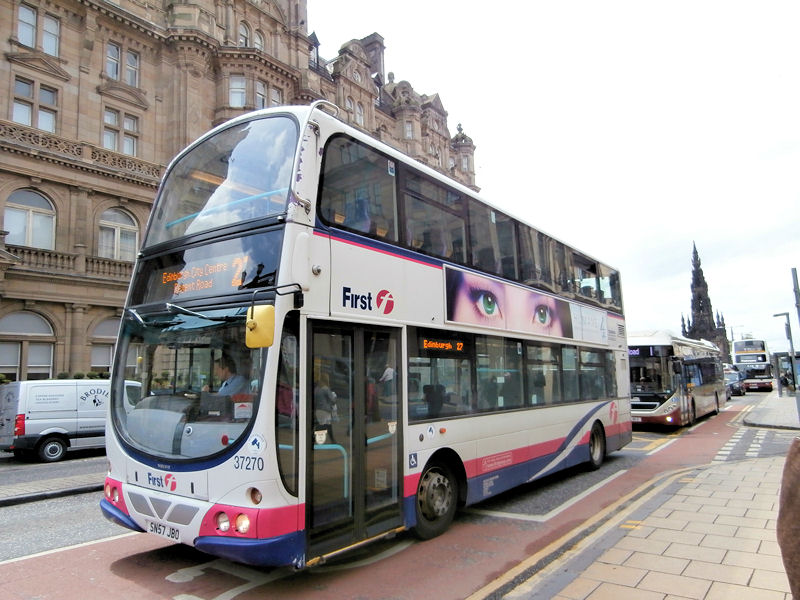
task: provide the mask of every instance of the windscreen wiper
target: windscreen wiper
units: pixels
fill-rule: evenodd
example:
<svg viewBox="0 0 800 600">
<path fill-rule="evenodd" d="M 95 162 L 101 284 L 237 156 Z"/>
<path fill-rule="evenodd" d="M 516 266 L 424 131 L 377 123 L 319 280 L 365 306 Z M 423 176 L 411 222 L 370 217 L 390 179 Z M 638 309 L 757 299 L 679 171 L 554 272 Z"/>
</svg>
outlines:
<svg viewBox="0 0 800 600">
<path fill-rule="evenodd" d="M 273 286 L 275 282 L 276 271 L 267 272 L 263 272 L 264 268 L 264 264 L 260 263 L 257 265 L 256 272 L 252 276 L 250 280 L 246 281 L 248 275 L 247 271 L 242 271 L 241 278 L 242 283 L 238 287 L 238 289 L 247 289 Z"/>
<path fill-rule="evenodd" d="M 179 313 L 196 317 L 201 318 L 208 321 L 225 322 L 243 321 L 246 319 L 246 315 L 235 315 L 213 316 L 208 316 L 202 313 L 190 310 L 173 303 L 165 303 L 166 309 L 171 313 Z"/>
<path fill-rule="evenodd" d="M 147 323 L 142 317 L 135 309 L 131 308 L 125 308 L 126 312 L 131 315 L 138 324 L 144 327 L 166 328 L 180 323 L 178 321 L 154 322 Z"/>
</svg>

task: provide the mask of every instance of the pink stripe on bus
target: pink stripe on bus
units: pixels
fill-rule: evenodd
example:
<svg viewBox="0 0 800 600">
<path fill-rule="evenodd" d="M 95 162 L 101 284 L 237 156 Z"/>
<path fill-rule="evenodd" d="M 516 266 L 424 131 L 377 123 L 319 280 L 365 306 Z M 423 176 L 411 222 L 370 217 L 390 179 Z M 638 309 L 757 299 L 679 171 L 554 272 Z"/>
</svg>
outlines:
<svg viewBox="0 0 800 600">
<path fill-rule="evenodd" d="M 375 252 L 396 258 L 409 261 L 418 264 L 440 270 L 442 269 L 442 265 L 433 264 L 396 253 L 390 251 L 377 248 L 361 243 L 336 237 L 332 235 L 323 233 L 315 230 L 313 235 L 315 235 L 339 242 Z"/>
</svg>

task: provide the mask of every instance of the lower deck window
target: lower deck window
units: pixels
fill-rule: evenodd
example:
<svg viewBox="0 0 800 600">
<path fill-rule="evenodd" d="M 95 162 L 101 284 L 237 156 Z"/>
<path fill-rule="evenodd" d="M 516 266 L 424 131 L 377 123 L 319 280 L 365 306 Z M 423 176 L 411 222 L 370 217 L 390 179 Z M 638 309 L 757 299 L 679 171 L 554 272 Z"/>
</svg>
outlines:
<svg viewBox="0 0 800 600">
<path fill-rule="evenodd" d="M 409 327 L 408 403 L 410 422 L 423 420 L 512 410 L 594 400 L 616 396 L 616 369 L 613 352 L 582 347 L 532 342 L 506 338 Z"/>
</svg>

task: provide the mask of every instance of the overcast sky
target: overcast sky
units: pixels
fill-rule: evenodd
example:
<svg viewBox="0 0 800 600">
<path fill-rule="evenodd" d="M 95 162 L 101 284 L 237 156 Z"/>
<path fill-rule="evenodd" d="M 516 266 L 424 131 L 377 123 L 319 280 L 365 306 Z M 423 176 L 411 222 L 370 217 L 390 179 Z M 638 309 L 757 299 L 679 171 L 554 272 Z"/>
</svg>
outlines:
<svg viewBox="0 0 800 600">
<path fill-rule="evenodd" d="M 800 352 L 800 327 L 792 287 L 791 268 L 800 266 L 800 1 L 678 0 L 601 0 L 501 2 L 411 0 L 379 7 L 374 0 L 308 0 L 308 28 L 319 36 L 321 57 L 334 59 L 343 43 L 377 32 L 384 37 L 386 70 L 424 94 L 439 94 L 447 112 L 451 136 L 460 122 L 476 144 L 476 181 L 485 199 L 621 271 L 628 330 L 669 329 L 680 334 L 681 314 L 691 315 L 691 257 L 696 242 L 714 311 L 723 314 L 729 334 L 766 338 L 772 351 L 788 351 L 783 319 L 772 314 L 789 311 L 796 349 Z"/>
</svg>

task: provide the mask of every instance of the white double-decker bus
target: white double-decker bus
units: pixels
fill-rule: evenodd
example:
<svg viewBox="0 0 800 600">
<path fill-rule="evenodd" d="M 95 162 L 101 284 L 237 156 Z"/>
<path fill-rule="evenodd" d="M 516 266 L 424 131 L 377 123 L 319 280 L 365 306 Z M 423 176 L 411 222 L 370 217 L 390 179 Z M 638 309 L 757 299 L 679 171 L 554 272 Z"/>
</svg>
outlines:
<svg viewBox="0 0 800 600">
<path fill-rule="evenodd" d="M 106 517 L 133 530 L 148 532 L 247 564 L 309 566 L 358 545 L 410 528 L 423 538 L 435 537 L 449 527 L 458 506 L 473 504 L 512 487 L 582 462 L 598 468 L 606 455 L 631 441 L 627 353 L 618 272 L 517 220 L 479 199 L 473 192 L 336 119 L 334 106 L 323 102 L 307 107 L 286 107 L 254 112 L 219 126 L 186 149 L 169 165 L 156 199 L 130 287 L 115 357 L 107 447 L 110 466 L 101 507 Z M 125 378 L 142 382 L 142 399 L 129 403 L 123 391 Z"/>
<path fill-rule="evenodd" d="M 760 339 L 745 339 L 733 342 L 733 364 L 744 376 L 744 384 L 747 390 L 758 390 L 773 391 L 773 375 L 769 352 L 765 341 Z"/>
</svg>

